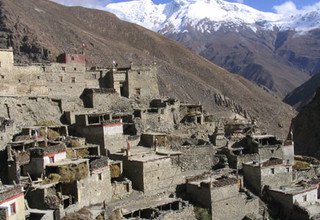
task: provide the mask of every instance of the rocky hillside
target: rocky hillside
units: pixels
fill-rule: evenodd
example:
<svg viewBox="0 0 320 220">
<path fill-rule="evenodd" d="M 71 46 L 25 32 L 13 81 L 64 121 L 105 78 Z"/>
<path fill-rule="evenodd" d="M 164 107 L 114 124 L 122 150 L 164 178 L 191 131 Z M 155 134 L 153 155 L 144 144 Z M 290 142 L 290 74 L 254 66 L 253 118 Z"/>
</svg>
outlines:
<svg viewBox="0 0 320 220">
<path fill-rule="evenodd" d="M 320 113 L 319 115 L 320 109 L 320 89 L 318 89 L 315 96 L 312 100 L 297 116 L 292 123 L 295 145 L 295 154 L 306 155 L 316 157 L 320 159 Z"/>
<path fill-rule="evenodd" d="M 243 78 L 232 74 L 191 52 L 179 44 L 140 26 L 119 20 L 116 16 L 107 12 L 76 7 L 70 8 L 56 4 L 47 0 L 0 0 L 0 11 L 1 37 L 0 42 L 3 48 L 12 44 L 18 62 L 25 62 L 29 61 L 38 62 L 55 59 L 58 54 L 64 51 L 72 52 L 81 51 L 82 43 L 86 45 L 87 60 L 89 65 L 108 66 L 114 60 L 121 65 L 128 65 L 130 60 L 137 63 L 150 63 L 155 60 L 159 66 L 159 78 L 161 93 L 165 95 L 175 96 L 183 100 L 203 103 L 208 111 L 218 115 L 225 114 L 225 111 L 235 112 L 248 117 L 256 118 L 263 128 L 272 133 L 286 134 L 291 120 L 295 113 L 288 105 L 284 104 L 280 100 Z"/>
<path fill-rule="evenodd" d="M 116 14 L 122 19 L 142 25 L 179 42 L 216 64 L 225 68 L 231 72 L 239 74 L 248 79 L 282 97 L 306 81 L 310 75 L 316 74 L 320 69 L 320 40 L 319 36 L 320 30 L 320 4 L 299 10 L 274 13 L 268 13 L 259 11 L 244 4 L 230 2 L 223 0 L 174 0 L 164 4 L 156 4 L 151 0 L 137 0 L 124 2 L 107 4 L 106 9 Z"/>
<path fill-rule="evenodd" d="M 284 98 L 284 102 L 294 107 L 298 111 L 302 110 L 304 106 L 308 104 L 313 98 L 316 93 L 317 89 L 320 88 L 320 73 L 314 76 L 309 80 L 291 92 Z"/>
</svg>

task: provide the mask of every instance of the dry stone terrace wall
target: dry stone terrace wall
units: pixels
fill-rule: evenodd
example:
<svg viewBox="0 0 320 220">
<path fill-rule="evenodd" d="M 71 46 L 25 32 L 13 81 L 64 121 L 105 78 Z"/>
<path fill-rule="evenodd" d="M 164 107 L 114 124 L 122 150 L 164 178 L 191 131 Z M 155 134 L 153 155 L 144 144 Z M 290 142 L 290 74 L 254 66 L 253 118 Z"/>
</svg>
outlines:
<svg viewBox="0 0 320 220">
<path fill-rule="evenodd" d="M 179 161 L 177 157 L 176 159 L 175 157 L 174 162 L 175 163 L 183 169 L 181 170 L 198 170 L 207 169 L 209 170 L 220 161 L 213 155 L 217 154 L 215 148 L 214 150 L 212 145 L 189 145 L 187 146 L 176 146 L 172 149 L 178 151 L 182 153 L 179 157 Z"/>
</svg>

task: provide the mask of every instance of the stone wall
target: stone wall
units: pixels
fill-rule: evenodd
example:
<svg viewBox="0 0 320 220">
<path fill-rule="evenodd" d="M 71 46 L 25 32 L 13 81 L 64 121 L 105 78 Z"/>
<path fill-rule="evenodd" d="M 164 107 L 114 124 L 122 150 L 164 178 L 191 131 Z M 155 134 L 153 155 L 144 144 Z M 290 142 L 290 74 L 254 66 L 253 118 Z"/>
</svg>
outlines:
<svg viewBox="0 0 320 220">
<path fill-rule="evenodd" d="M 142 160 L 135 161 L 130 159 L 128 160 L 124 160 L 124 175 L 129 178 L 132 182 L 133 188 L 137 190 L 142 191 L 147 194 L 152 194 L 174 190 L 175 190 L 176 185 L 183 182 L 182 177 L 178 174 L 182 173 L 178 167 L 172 165 L 170 157 L 163 157 L 161 158 L 157 158 L 144 161 Z"/>
<path fill-rule="evenodd" d="M 262 190 L 264 186 L 269 186 L 272 188 L 277 188 L 281 186 L 285 186 L 291 184 L 292 182 L 293 177 L 292 172 L 292 167 L 290 166 L 277 165 L 279 166 L 275 166 L 263 167 L 261 170 L 261 190 Z M 274 174 L 271 173 L 271 169 L 274 169 Z"/>
<path fill-rule="evenodd" d="M 125 158 L 123 161 L 123 169 L 124 175 L 132 181 L 132 185 L 134 189 L 142 191 L 144 190 L 143 170 L 143 164 L 139 162 L 135 161 L 128 160 L 128 158 Z"/>
<path fill-rule="evenodd" d="M 258 214 L 259 210 L 259 202 L 258 198 L 255 197 L 249 198 L 245 195 L 240 194 L 238 193 L 232 197 L 226 198 L 212 203 L 212 210 L 211 208 L 212 216 L 212 220 L 224 220 L 226 219 L 239 220 L 243 219 L 246 215 L 251 214 Z"/>
<path fill-rule="evenodd" d="M 112 198 L 115 199 L 122 199 L 122 198 L 127 196 L 131 194 L 132 192 L 132 182 L 129 180 L 125 180 L 120 182 L 116 181 L 112 182 L 112 190 L 113 194 Z"/>
<path fill-rule="evenodd" d="M 245 185 L 250 188 L 255 192 L 257 193 L 261 193 L 264 188 L 264 186 L 268 186 L 272 189 L 273 188 L 278 188 L 281 186 L 285 186 L 291 184 L 292 182 L 293 177 L 292 172 L 292 166 L 277 165 L 269 166 L 265 167 L 255 166 L 245 164 L 243 165 L 244 181 Z"/>
<path fill-rule="evenodd" d="M 178 151 L 182 153 L 179 157 L 179 161 L 177 157 L 173 162 L 182 168 L 182 170 L 211 170 L 213 166 L 217 164 L 219 162 L 217 158 L 215 157 L 216 151 L 213 147 L 212 145 L 190 145 L 186 146 L 176 146 L 172 149 Z"/>
<path fill-rule="evenodd" d="M 212 203 L 218 202 L 221 200 L 226 199 L 228 198 L 237 196 L 239 193 L 239 186 L 236 184 L 231 184 L 221 187 L 212 187 L 211 190 L 211 199 Z"/>
<path fill-rule="evenodd" d="M 108 166 L 95 170 L 93 170 L 90 175 L 86 178 L 77 182 L 78 193 L 78 197 L 79 205 L 82 206 L 88 206 L 96 204 L 100 204 L 104 202 L 104 201 L 107 202 L 111 201 L 112 195 L 112 190 L 110 172 L 109 166 Z"/>
<path fill-rule="evenodd" d="M 258 152 L 260 160 L 267 160 L 271 158 L 283 158 L 283 151 L 282 146 L 279 145 L 278 147 L 268 146 L 259 147 L 258 150 Z"/>
<path fill-rule="evenodd" d="M 186 189 L 188 196 L 191 200 L 192 201 L 201 205 L 206 208 L 211 208 L 211 197 L 210 188 L 210 184 L 203 184 L 187 183 L 186 185 Z"/>
<path fill-rule="evenodd" d="M 229 166 L 234 169 L 239 169 L 240 171 L 243 167 L 243 163 L 245 163 L 253 161 L 258 161 L 259 159 L 259 154 L 246 154 L 238 155 L 234 154 L 230 149 L 226 154 L 227 154 L 228 162 L 229 162 Z"/>
<path fill-rule="evenodd" d="M 60 125 L 60 119 L 62 112 L 59 100 L 53 100 L 49 98 L 15 97 L 0 97 L 0 117 L 8 119 L 13 120 L 16 126 L 16 132 L 22 129 L 20 128 L 33 126 L 39 124 L 50 121 Z"/>
<path fill-rule="evenodd" d="M 150 193 L 158 191 L 165 192 L 170 190 L 175 189 L 176 186 L 178 182 L 180 182 L 179 176 L 180 172 L 181 172 L 179 168 L 171 165 L 171 161 L 170 157 L 165 159 L 157 160 L 145 162 L 143 165 L 144 181 L 144 190 L 142 190 L 146 193 Z"/>
<path fill-rule="evenodd" d="M 128 87 L 128 98 L 137 97 L 137 96 L 146 97 L 158 97 L 159 95 L 158 81 L 157 74 L 157 70 L 156 66 L 143 66 L 138 67 L 136 66 L 132 66 L 127 75 Z"/>
<path fill-rule="evenodd" d="M 243 169 L 244 181 L 244 185 L 253 191 L 257 193 L 260 193 L 261 191 L 261 176 L 260 167 L 255 167 L 245 164 L 243 164 L 242 171 Z"/>
</svg>

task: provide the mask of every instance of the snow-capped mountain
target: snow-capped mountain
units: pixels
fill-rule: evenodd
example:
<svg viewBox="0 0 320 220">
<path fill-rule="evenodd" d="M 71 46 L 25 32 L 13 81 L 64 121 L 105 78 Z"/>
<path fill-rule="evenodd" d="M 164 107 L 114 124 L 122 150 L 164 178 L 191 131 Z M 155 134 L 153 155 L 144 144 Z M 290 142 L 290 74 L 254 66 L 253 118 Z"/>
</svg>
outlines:
<svg viewBox="0 0 320 220">
<path fill-rule="evenodd" d="M 220 28 L 222 23 L 233 27 L 246 26 L 256 31 L 256 26 L 271 29 L 275 26 L 283 29 L 309 30 L 320 26 L 320 5 L 314 8 L 310 8 L 300 11 L 295 14 L 281 14 L 259 11 L 251 7 L 238 3 L 234 3 L 221 0 L 174 0 L 164 4 L 156 4 L 151 0 L 135 0 L 126 2 L 108 4 L 105 9 L 115 14 L 123 20 L 129 21 L 140 25 L 152 30 L 164 32 L 168 31 L 173 32 L 180 32 L 185 31 L 185 27 L 190 25 L 195 27 L 202 23 L 201 31 L 208 31 L 206 32 L 216 31 Z M 203 20 L 210 22 L 210 25 L 203 24 Z"/>
<path fill-rule="evenodd" d="M 143 26 L 177 41 L 214 63 L 255 82 L 260 86 L 282 97 L 309 79 L 310 75 L 320 72 L 320 16 L 320 3 L 313 6 L 290 11 L 278 10 L 277 13 L 263 12 L 243 4 L 230 2 L 223 0 L 173 0 L 164 4 L 156 4 L 151 0 L 136 0 L 109 4 L 104 9 L 115 14 L 121 19 Z"/>
</svg>

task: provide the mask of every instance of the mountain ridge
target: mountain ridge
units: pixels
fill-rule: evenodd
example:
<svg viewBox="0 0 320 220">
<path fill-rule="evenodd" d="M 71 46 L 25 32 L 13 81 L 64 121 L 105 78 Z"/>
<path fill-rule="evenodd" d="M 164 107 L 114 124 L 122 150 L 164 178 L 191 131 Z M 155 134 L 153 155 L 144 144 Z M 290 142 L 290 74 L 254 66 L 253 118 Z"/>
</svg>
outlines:
<svg viewBox="0 0 320 220">
<path fill-rule="evenodd" d="M 284 15 L 268 12 L 261 12 L 246 5 L 218 0 L 207 1 L 203 0 L 199 1 L 188 0 L 172 1 L 166 4 L 155 4 L 150 0 L 143 4 L 141 0 L 108 4 L 105 9 L 114 13 L 120 18 L 149 28 L 177 41 L 205 58 L 229 71 L 240 75 L 282 98 L 294 89 L 302 84 L 320 69 L 320 51 L 316 49 L 320 43 L 319 37 L 320 17 L 320 4 L 314 9 L 308 7 L 293 14 Z"/>
<path fill-rule="evenodd" d="M 49 60 L 54 61 L 56 56 L 63 52 L 82 52 L 82 44 L 87 45 L 86 50 L 88 65 L 104 66 L 111 65 L 114 59 L 120 66 L 126 65 L 131 61 L 138 63 L 151 63 L 155 60 L 158 64 L 159 74 L 158 75 L 161 93 L 163 95 L 173 96 L 185 101 L 196 102 L 201 102 L 209 112 L 213 113 L 218 117 L 228 111 L 230 116 L 235 113 L 250 116 L 258 121 L 266 131 L 285 137 L 290 124 L 290 118 L 296 114 L 289 105 L 283 104 L 281 100 L 265 92 L 257 86 L 239 76 L 234 75 L 193 53 L 178 43 L 137 25 L 122 21 L 112 14 L 107 12 L 79 7 L 67 7 L 45 0 L 1 0 L 1 14 L 0 21 L 4 24 L 0 32 L 0 46 L 4 47 L 8 46 L 8 41 L 13 46 L 17 62 L 41 62 Z M 270 116 L 274 114 L 274 119 L 270 122 Z"/>
</svg>

